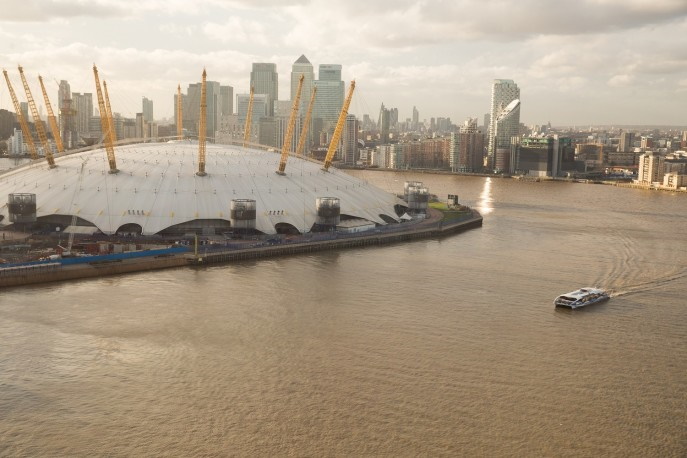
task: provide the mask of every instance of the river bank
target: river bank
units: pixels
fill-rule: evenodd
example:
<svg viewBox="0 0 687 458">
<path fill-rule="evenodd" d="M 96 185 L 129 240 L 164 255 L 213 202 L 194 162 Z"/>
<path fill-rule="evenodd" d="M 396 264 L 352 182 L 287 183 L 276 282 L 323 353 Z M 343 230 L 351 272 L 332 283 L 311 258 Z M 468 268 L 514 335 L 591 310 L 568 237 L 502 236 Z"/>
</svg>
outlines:
<svg viewBox="0 0 687 458">
<path fill-rule="evenodd" d="M 272 241 L 268 244 L 204 245 L 200 251 L 197 245 L 192 252 L 185 250 L 172 253 L 165 251 L 147 253 L 142 251 L 140 256 L 124 256 L 113 259 L 102 257 L 94 257 L 86 262 L 74 263 L 50 261 L 0 268 L 0 287 L 9 287 L 112 275 L 177 267 L 224 263 L 253 259 L 285 256 L 322 251 L 390 244 L 426 238 L 443 237 L 483 225 L 481 216 L 476 210 L 468 210 L 455 217 L 459 213 L 441 211 L 429 208 L 426 219 L 412 224 L 405 224 L 395 227 L 350 234 L 325 234 L 321 240 L 310 234 L 288 239 Z"/>
</svg>

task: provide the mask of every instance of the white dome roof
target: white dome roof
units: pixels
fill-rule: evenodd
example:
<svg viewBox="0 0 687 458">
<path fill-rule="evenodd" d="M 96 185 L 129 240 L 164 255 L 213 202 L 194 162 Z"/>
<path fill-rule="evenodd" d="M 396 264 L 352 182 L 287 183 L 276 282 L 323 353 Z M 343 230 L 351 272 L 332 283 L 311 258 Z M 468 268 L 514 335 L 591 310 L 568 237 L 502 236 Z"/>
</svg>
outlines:
<svg viewBox="0 0 687 458">
<path fill-rule="evenodd" d="M 289 157 L 285 176 L 277 175 L 280 153 L 228 145 L 207 144 L 205 176 L 197 176 L 198 142 L 180 142 L 135 144 L 114 148 L 119 173 L 110 175 L 105 149 L 99 149 L 56 157 L 56 168 L 50 169 L 45 160 L 35 161 L 0 175 L 0 199 L 4 200 L 0 213 L 4 217 L 1 224 L 9 223 L 6 195 L 14 193 L 36 193 L 38 217 L 53 215 L 75 215 L 94 224 L 104 233 L 113 234 L 124 224 L 139 224 L 144 235 L 155 234 L 171 226 L 199 219 L 230 219 L 230 203 L 232 199 L 254 199 L 257 207 L 256 229 L 267 234 L 276 233 L 275 224 L 287 223 L 302 231 L 309 231 L 316 219 L 316 197 L 336 197 L 340 199 L 341 213 L 385 224 L 381 214 L 398 221 L 393 205 L 406 205 L 399 198 L 334 168 L 322 172 L 321 164 L 296 157 Z"/>
</svg>

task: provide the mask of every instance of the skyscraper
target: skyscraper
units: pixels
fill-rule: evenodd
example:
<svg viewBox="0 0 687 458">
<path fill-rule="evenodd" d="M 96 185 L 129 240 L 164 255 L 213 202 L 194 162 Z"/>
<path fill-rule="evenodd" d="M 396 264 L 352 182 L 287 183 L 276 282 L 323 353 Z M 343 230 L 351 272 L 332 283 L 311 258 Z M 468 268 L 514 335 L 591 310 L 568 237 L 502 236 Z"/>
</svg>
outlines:
<svg viewBox="0 0 687 458">
<path fill-rule="evenodd" d="M 61 112 L 63 105 L 63 101 L 67 100 L 71 100 L 71 91 L 69 83 L 65 80 L 61 80 L 59 84 L 58 95 L 58 112 Z"/>
<path fill-rule="evenodd" d="M 378 121 L 378 128 L 380 132 L 380 143 L 384 144 L 388 143 L 389 139 L 390 119 L 390 114 L 389 110 L 385 108 L 384 104 L 382 103 L 380 110 Z"/>
<path fill-rule="evenodd" d="M 220 115 L 225 116 L 232 115 L 234 111 L 233 108 L 233 87 L 220 85 Z"/>
<path fill-rule="evenodd" d="M 76 132 L 81 136 L 90 136 L 90 120 L 94 113 L 93 108 L 92 93 L 73 93 L 71 99 L 71 107 L 75 115 L 75 124 Z"/>
<path fill-rule="evenodd" d="M 419 129 L 419 112 L 415 106 L 413 106 L 412 117 L 412 123 L 411 130 L 416 131 Z"/>
<path fill-rule="evenodd" d="M 634 134 L 630 132 L 625 131 L 621 133 L 618 149 L 619 152 L 630 152 L 633 147 L 634 139 Z"/>
<path fill-rule="evenodd" d="M 276 69 L 276 64 L 272 63 L 253 63 L 250 78 L 250 83 L 254 90 L 254 94 L 267 94 L 267 116 L 274 116 L 274 103 L 278 98 L 278 75 Z"/>
<path fill-rule="evenodd" d="M 520 98 L 520 91 L 517 85 L 513 80 L 503 79 L 495 79 L 492 88 L 492 98 L 489 129 L 488 164 L 488 168 L 494 168 L 495 162 L 495 154 L 498 147 L 506 148 L 510 149 L 510 136 L 518 136 L 519 128 L 519 105 L 516 113 L 512 109 L 508 116 L 502 116 L 502 112 L 515 100 Z M 497 120 L 501 116 L 501 129 L 497 136 L 496 129 Z"/>
<path fill-rule="evenodd" d="M 341 78 L 341 72 L 342 66 L 337 64 L 320 64 L 319 69 L 318 80 L 314 81 L 317 91 L 315 103 L 313 110 L 314 111 L 313 118 L 321 118 L 323 125 L 323 130 L 330 131 L 334 129 L 343 105 L 344 99 L 345 85 Z"/>
<path fill-rule="evenodd" d="M 150 123 L 154 121 L 153 112 L 153 101 L 143 96 L 142 101 L 142 112 L 144 121 Z"/>
<path fill-rule="evenodd" d="M 520 103 L 519 99 L 515 99 L 499 112 L 498 116 L 492 122 L 494 129 L 492 138 L 495 144 L 493 154 L 488 164 L 488 168 L 503 172 L 511 172 L 511 146 L 513 138 L 517 138 L 519 134 L 519 125 Z"/>
<path fill-rule="evenodd" d="M 357 144 L 358 122 L 354 114 L 347 114 L 343 134 L 342 157 L 344 163 L 354 165 L 357 159 Z"/>
<path fill-rule="evenodd" d="M 310 101 L 314 80 L 314 72 L 313 67 L 309 60 L 303 55 L 292 64 L 291 78 L 290 99 L 292 102 L 296 95 L 299 79 L 301 74 L 304 76 L 303 85 L 301 93 L 299 111 L 299 116 L 303 117 L 304 116 Z"/>
<path fill-rule="evenodd" d="M 213 81 L 206 81 L 206 135 L 209 141 L 214 139 L 220 125 L 220 108 L 221 104 L 220 87 L 219 82 Z M 184 127 L 197 134 L 200 117 L 200 105 L 201 89 L 202 83 L 197 83 L 189 84 L 187 91 L 187 96 L 183 99 L 182 114 Z"/>
</svg>

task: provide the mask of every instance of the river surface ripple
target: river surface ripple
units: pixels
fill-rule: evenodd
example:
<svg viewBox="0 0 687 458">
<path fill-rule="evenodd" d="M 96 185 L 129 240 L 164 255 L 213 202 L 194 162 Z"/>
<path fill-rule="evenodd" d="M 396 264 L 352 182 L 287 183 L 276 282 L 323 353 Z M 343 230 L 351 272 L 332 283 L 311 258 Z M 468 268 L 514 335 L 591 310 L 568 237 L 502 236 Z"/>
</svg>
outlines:
<svg viewBox="0 0 687 458">
<path fill-rule="evenodd" d="M 422 180 L 440 198 L 452 193 L 484 214 L 484 227 L 446 238 L 191 269 L 186 268 L 13 289 L 0 290 L 0 456 L 252 456 L 281 455 L 314 456 L 687 456 L 687 195 L 584 184 L 518 182 L 506 179 L 406 173 L 352 172 L 391 192 L 402 192 L 404 180 Z M 586 285 L 613 290 L 611 301 L 575 311 L 553 309 L 554 296 Z"/>
</svg>

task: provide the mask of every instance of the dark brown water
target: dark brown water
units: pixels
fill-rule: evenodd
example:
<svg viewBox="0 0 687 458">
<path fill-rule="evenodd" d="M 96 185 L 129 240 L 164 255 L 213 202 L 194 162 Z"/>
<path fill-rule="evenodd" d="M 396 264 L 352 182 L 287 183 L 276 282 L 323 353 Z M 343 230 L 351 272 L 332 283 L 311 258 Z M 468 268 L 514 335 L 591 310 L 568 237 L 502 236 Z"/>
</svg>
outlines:
<svg viewBox="0 0 687 458">
<path fill-rule="evenodd" d="M 372 172 L 356 173 L 390 192 L 401 192 L 404 180 L 421 180 L 440 197 L 452 192 L 484 213 L 484 227 L 451 237 L 392 246 L 300 256 L 199 269 L 179 269 L 0 291 L 0 456 L 181 456 L 254 455 L 343 456 L 395 455 L 408 456 L 686 456 L 687 444 L 687 195 L 579 184 L 516 182 L 512 180 Z M 554 296 L 586 285 L 613 289 L 611 301 L 573 312 L 553 309 Z"/>
</svg>

